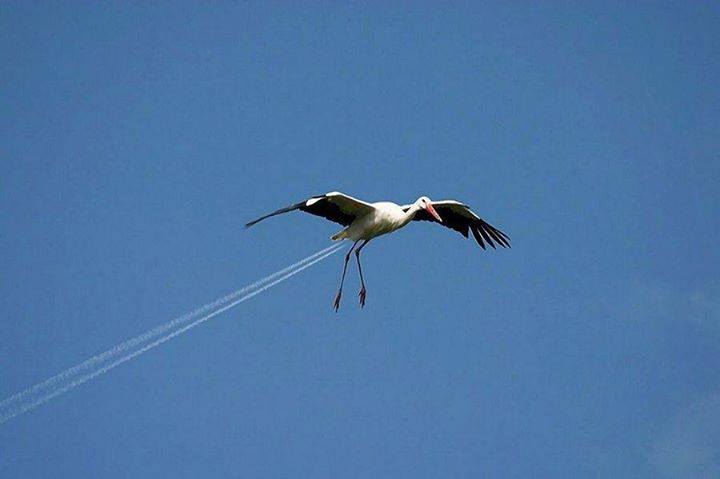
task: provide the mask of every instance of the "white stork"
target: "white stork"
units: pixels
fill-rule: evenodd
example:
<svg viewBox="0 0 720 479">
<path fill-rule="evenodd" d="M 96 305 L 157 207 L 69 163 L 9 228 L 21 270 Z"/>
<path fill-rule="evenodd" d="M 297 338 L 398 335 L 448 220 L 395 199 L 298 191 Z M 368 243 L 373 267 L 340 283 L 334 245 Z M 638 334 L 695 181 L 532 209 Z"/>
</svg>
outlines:
<svg viewBox="0 0 720 479">
<path fill-rule="evenodd" d="M 373 238 L 398 230 L 412 221 L 431 221 L 459 232 L 467 238 L 470 231 L 481 248 L 486 249 L 485 242 L 495 249 L 495 243 L 503 247 L 510 247 L 508 236 L 479 217 L 466 205 L 454 200 L 431 201 L 428 197 L 423 196 L 417 199 L 413 204 L 400 206 L 391 202 L 381 202 L 369 203 L 338 192 L 331 192 L 324 195 L 316 196 L 268 214 L 246 224 L 247 228 L 267 218 L 296 210 L 300 210 L 340 224 L 346 228 L 332 236 L 332 240 L 352 240 L 353 244 L 345 257 L 340 287 L 334 301 L 334 310 L 338 311 L 347 266 L 352 252 L 358 244 L 362 242 L 355 252 L 361 283 L 359 295 L 361 308 L 365 305 L 366 291 L 360 261 L 360 251 Z"/>
</svg>

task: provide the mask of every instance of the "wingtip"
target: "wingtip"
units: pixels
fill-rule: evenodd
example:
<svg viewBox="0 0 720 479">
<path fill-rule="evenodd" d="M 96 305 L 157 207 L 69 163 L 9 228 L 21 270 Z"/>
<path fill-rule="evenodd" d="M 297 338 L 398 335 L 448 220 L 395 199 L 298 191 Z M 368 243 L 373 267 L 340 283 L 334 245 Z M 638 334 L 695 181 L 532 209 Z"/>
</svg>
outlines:
<svg viewBox="0 0 720 479">
<path fill-rule="evenodd" d="M 471 226 L 470 229 L 478 245 L 484 250 L 486 250 L 486 246 L 485 246 L 482 238 L 477 228 Z"/>
</svg>

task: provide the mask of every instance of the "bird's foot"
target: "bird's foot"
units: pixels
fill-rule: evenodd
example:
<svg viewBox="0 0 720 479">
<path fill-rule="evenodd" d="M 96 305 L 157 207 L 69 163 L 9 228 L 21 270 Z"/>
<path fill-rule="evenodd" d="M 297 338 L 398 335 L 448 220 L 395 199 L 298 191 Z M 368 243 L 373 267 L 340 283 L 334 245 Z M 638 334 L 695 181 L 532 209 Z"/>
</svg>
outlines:
<svg viewBox="0 0 720 479">
<path fill-rule="evenodd" d="M 334 300 L 334 302 L 333 307 L 336 313 L 338 312 L 340 305 L 341 296 L 342 292 L 343 291 L 339 290 Z"/>
<path fill-rule="evenodd" d="M 360 291 L 359 293 L 360 303 L 361 308 L 364 307 L 366 300 L 366 290 L 364 286 L 363 286 Z"/>
</svg>

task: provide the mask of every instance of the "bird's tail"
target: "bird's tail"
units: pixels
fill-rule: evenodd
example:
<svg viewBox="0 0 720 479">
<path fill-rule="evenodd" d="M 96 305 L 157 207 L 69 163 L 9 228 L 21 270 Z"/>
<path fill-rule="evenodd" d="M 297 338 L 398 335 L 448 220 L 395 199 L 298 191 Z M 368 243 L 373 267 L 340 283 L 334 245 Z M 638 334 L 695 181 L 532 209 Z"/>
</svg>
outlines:
<svg viewBox="0 0 720 479">
<path fill-rule="evenodd" d="M 337 233 L 330 238 L 334 241 L 342 240 L 346 238 L 347 238 L 348 234 L 347 233 L 347 229 L 346 229 Z"/>
</svg>

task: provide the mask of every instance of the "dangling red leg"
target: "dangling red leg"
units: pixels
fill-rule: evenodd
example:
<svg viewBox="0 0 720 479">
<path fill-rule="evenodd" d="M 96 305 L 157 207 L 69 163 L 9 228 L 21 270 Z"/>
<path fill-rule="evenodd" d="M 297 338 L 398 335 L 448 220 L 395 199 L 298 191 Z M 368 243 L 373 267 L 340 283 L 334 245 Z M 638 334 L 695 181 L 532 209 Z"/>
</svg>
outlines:
<svg viewBox="0 0 720 479">
<path fill-rule="evenodd" d="M 341 280 L 340 287 L 337 294 L 335 298 L 333 307 L 337 313 L 339 309 L 342 292 L 343 285 L 347 267 L 348 261 L 349 263 L 350 256 L 353 250 L 359 241 L 356 241 L 352 246 L 346 255 L 345 258 L 342 275 Z"/>
<path fill-rule="evenodd" d="M 360 303 L 361 308 L 364 307 L 366 299 L 366 292 L 360 259 L 360 253 L 363 247 L 368 244 L 369 240 L 366 240 L 355 252 L 361 283 L 361 289 L 359 293 Z"/>
</svg>

